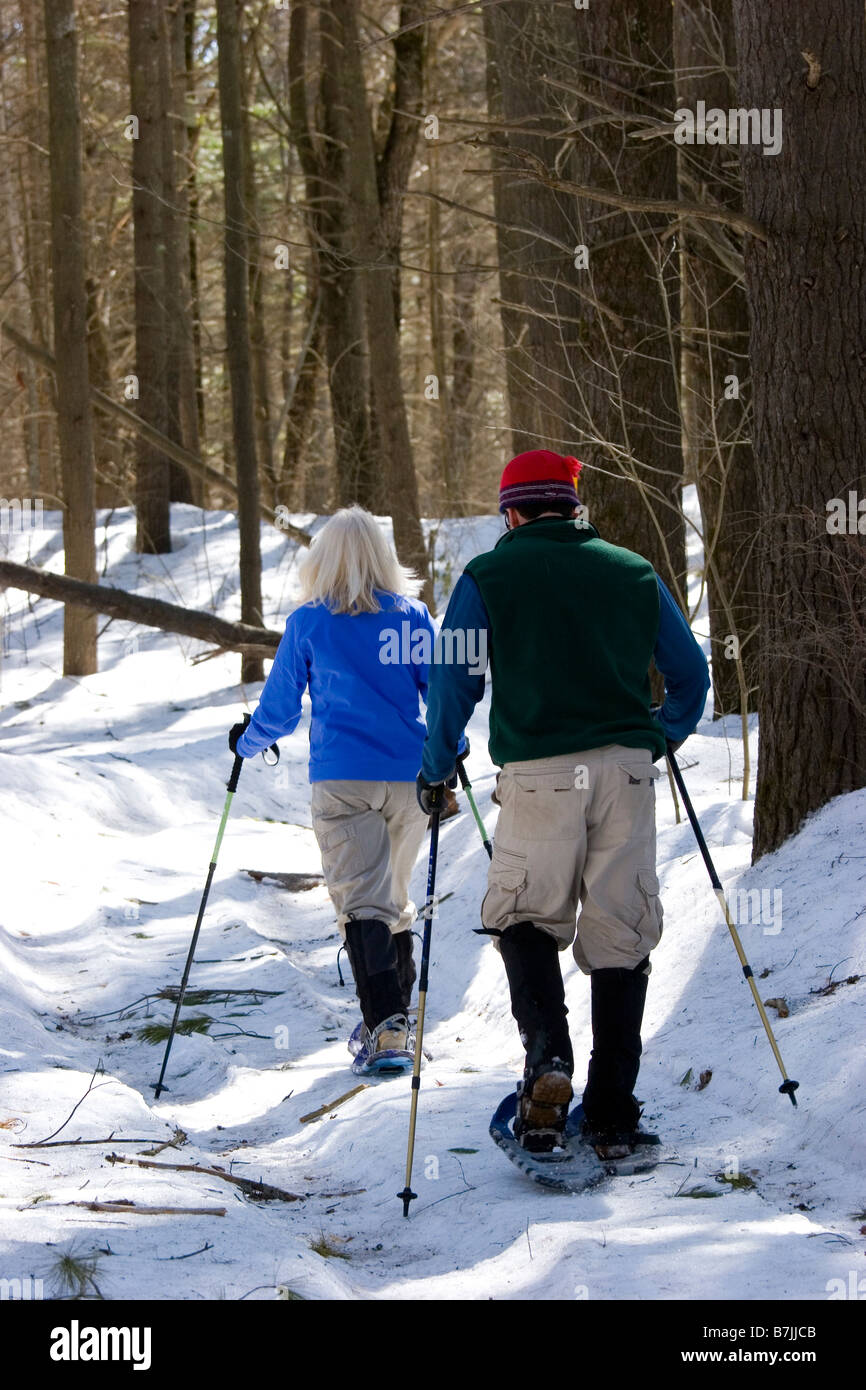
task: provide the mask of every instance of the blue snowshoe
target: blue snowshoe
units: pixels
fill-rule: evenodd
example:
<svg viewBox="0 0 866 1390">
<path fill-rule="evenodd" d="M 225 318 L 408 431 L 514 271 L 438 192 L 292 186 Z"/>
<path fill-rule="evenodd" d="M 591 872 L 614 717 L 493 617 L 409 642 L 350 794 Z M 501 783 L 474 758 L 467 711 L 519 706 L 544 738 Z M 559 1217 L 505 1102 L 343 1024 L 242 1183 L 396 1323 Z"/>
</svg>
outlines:
<svg viewBox="0 0 866 1390">
<path fill-rule="evenodd" d="M 412 1069 L 414 1065 L 415 1036 L 410 1032 L 408 1018 L 404 1015 L 395 1015 L 381 1023 L 371 1032 L 362 1021 L 355 1028 L 348 1042 L 348 1047 L 353 1056 L 352 1071 L 357 1076 L 400 1074 Z"/>
</svg>

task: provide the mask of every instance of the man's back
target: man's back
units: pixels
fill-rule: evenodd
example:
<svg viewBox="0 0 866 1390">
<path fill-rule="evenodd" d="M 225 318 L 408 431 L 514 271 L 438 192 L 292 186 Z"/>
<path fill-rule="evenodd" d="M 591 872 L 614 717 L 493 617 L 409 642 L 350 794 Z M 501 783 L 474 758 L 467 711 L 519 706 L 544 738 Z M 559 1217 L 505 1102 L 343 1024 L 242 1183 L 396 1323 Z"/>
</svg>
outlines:
<svg viewBox="0 0 866 1390">
<path fill-rule="evenodd" d="M 648 672 L 659 628 L 659 590 L 653 567 L 642 557 L 601 540 L 592 527 L 564 519 L 541 519 L 507 533 L 493 550 L 473 559 L 465 570 L 477 586 L 489 619 L 488 639 L 493 690 L 490 724 L 491 756 L 498 764 L 617 744 L 650 749 L 656 758 L 664 753 L 664 737 L 649 712 L 651 697 Z"/>
</svg>

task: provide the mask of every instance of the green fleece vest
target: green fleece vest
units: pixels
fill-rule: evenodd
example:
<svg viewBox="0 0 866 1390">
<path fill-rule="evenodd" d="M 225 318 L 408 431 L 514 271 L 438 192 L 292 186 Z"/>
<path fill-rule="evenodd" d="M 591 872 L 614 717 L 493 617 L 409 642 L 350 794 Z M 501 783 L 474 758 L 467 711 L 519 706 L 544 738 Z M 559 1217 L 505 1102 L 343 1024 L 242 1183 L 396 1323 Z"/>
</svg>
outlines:
<svg viewBox="0 0 866 1390">
<path fill-rule="evenodd" d="M 659 626 L 659 595 L 654 567 L 641 556 L 601 540 L 593 527 L 558 519 L 541 519 L 507 532 L 492 550 L 473 559 L 465 568 L 478 587 L 490 620 L 489 650 L 492 697 L 490 720 L 490 755 L 495 764 L 542 758 L 614 744 L 648 748 L 656 759 L 665 753 L 664 736 L 649 712 L 651 701 L 649 669 Z"/>
</svg>

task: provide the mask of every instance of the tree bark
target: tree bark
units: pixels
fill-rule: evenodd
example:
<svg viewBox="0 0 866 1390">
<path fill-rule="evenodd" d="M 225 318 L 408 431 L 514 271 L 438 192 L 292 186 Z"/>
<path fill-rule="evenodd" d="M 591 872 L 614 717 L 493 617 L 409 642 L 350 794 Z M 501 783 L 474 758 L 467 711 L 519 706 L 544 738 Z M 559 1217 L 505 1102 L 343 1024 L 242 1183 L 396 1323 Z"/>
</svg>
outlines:
<svg viewBox="0 0 866 1390">
<path fill-rule="evenodd" d="M 241 97 L 241 67 L 239 21 L 239 0 L 217 0 L 218 69 L 222 134 L 225 211 L 225 285 L 227 353 L 232 399 L 232 432 L 235 450 L 240 540 L 240 565 L 242 620 L 248 624 L 261 625 L 262 618 L 259 492 L 249 331 L 246 227 L 244 201 L 244 160 Z M 263 679 L 263 666 L 258 658 L 243 657 L 241 681 L 251 682 Z"/>
<path fill-rule="evenodd" d="M 136 370 L 141 416 L 164 435 L 169 433 L 166 371 L 167 367 L 165 195 L 163 134 L 165 118 L 164 46 L 165 42 L 161 0 L 128 0 L 129 56 L 131 111 L 138 122 L 137 138 L 132 139 L 133 217 L 134 221 Z M 137 550 L 144 553 L 159 553 L 171 550 L 170 513 L 170 464 L 140 435 L 136 447 Z"/>
<path fill-rule="evenodd" d="M 782 152 L 768 157 L 759 145 L 741 147 L 745 209 L 766 225 L 767 242 L 746 241 L 746 280 L 751 312 L 751 364 L 754 395 L 754 447 L 761 515 L 760 548 L 761 627 L 759 709 L 761 730 L 753 857 L 777 849 L 808 815 L 836 796 L 866 784 L 866 720 L 863 709 L 866 668 L 862 615 L 866 606 L 866 541 L 859 532 L 828 533 L 828 500 L 866 492 L 862 450 L 866 439 L 866 395 L 863 390 L 863 346 L 866 336 L 866 41 L 862 0 L 838 0 L 831 6 L 788 0 L 784 24 L 763 0 L 734 0 L 741 107 L 782 109 Z"/>
<path fill-rule="evenodd" d="M 110 587 L 78 580 L 6 561 L 0 561 L 0 588 L 13 588 L 63 602 L 69 612 L 72 606 L 83 611 L 95 626 L 95 613 L 103 613 L 119 620 L 137 623 L 211 643 L 218 649 L 236 651 L 258 659 L 274 656 L 281 637 L 276 631 L 242 623 L 232 623 L 207 612 L 183 607 Z"/>
<path fill-rule="evenodd" d="M 264 297 L 264 263 L 260 232 L 254 148 L 249 110 L 254 96 L 254 80 L 249 64 L 242 61 L 241 70 L 243 84 L 241 113 L 244 151 L 244 197 L 246 225 L 249 229 L 247 242 L 250 319 L 250 343 L 251 365 L 255 398 L 256 448 L 260 472 L 266 478 L 273 477 L 273 456 L 271 436 L 271 421 L 267 331 Z"/>
<path fill-rule="evenodd" d="M 342 53 L 339 30 L 330 6 L 319 10 L 318 104 L 321 111 L 322 131 L 311 129 L 307 95 L 308 46 L 312 46 L 308 28 L 310 6 L 300 0 L 291 7 L 288 56 L 289 104 L 292 137 L 304 175 L 311 256 L 317 259 L 317 274 L 321 290 L 321 318 L 332 418 L 337 505 L 343 506 L 355 501 L 365 504 L 364 483 L 371 472 L 367 369 L 364 348 L 363 280 L 351 257 L 350 240 L 351 210 L 347 194 L 347 163 L 349 156 L 345 103 L 340 77 Z"/>
<path fill-rule="evenodd" d="M 697 484 L 702 516 L 712 662 L 714 719 L 738 710 L 755 711 L 757 704 L 758 597 L 756 544 L 758 497 L 749 419 L 748 308 L 743 280 L 732 272 L 730 262 L 740 260 L 740 248 L 725 228 L 685 223 L 680 229 L 684 440 L 687 476 Z M 736 108 L 734 35 L 730 0 L 676 0 L 674 11 L 675 58 L 677 73 L 677 107 L 695 111 L 699 99 L 709 108 Z M 742 194 L 737 152 L 724 145 L 684 146 L 678 146 L 680 196 L 692 202 L 709 198 L 717 206 L 739 206 Z"/>
<path fill-rule="evenodd" d="M 187 59 L 186 8 L 183 0 L 174 0 L 167 14 L 170 68 L 170 130 L 173 136 L 170 152 L 173 192 L 171 221 L 167 224 L 172 230 L 173 248 L 170 272 L 176 287 L 170 316 L 177 383 L 176 400 L 178 439 L 193 454 L 200 453 L 200 441 L 195 338 L 194 334 L 190 252 L 194 239 L 190 213 L 190 190 L 193 174 L 191 154 L 190 127 L 195 122 L 190 107 L 192 95 Z M 187 475 L 188 499 L 175 495 L 174 500 L 187 500 L 204 505 L 204 493 L 199 481 Z"/>
<path fill-rule="evenodd" d="M 357 0 L 334 0 L 330 8 L 341 30 L 343 88 L 351 134 L 349 172 L 351 194 L 355 212 L 354 243 L 356 263 L 363 268 L 370 374 L 385 463 L 385 474 L 396 549 L 401 561 L 426 579 L 425 601 L 432 606 L 432 587 L 429 579 L 427 554 L 420 522 L 417 487 L 401 375 L 399 336 L 394 317 L 392 278 L 395 269 L 382 220 L 373 137 L 368 110 L 359 43 Z"/>
<path fill-rule="evenodd" d="M 88 583 L 95 580 L 93 445 L 87 355 L 87 324 L 77 47 L 74 0 L 45 0 L 45 16 L 49 110 L 49 145 L 54 323 L 56 354 L 56 397 L 64 508 L 62 523 L 66 573 Z M 73 676 L 91 674 L 98 668 L 95 615 L 73 604 L 65 614 L 63 674 Z"/>
<path fill-rule="evenodd" d="M 596 302 L 586 305 L 578 328 L 563 324 L 573 349 L 567 368 L 559 367 L 572 385 L 571 410 L 581 429 L 590 470 L 583 483 L 591 518 L 605 537 L 647 557 L 687 612 L 685 530 L 681 507 L 682 461 L 677 326 L 679 319 L 679 266 L 666 219 L 649 212 L 617 211 L 590 198 L 576 198 L 573 243 L 588 247 L 588 269 L 578 283 Z M 571 11 L 564 24 L 581 71 L 578 80 L 560 68 L 555 75 L 568 87 L 576 82 L 578 90 L 567 109 L 578 132 L 566 167 L 576 184 L 674 203 L 677 198 L 676 146 L 671 138 L 639 141 L 629 137 L 642 122 L 667 114 L 674 105 L 671 7 L 621 3 Z"/>
</svg>

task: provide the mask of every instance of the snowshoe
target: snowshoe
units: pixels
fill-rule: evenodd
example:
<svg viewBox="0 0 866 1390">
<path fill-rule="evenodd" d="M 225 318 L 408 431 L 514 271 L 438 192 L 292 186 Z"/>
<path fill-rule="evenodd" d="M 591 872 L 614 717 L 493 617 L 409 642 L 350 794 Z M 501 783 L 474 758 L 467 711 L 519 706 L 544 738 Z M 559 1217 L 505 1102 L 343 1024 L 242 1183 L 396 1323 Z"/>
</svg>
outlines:
<svg viewBox="0 0 866 1390">
<path fill-rule="evenodd" d="M 402 1073 L 412 1068 L 414 1064 L 415 1039 L 409 1028 L 408 1020 L 405 1015 L 395 1015 L 379 1024 L 372 1032 L 361 1022 L 354 1031 L 349 1041 L 349 1049 L 353 1054 L 352 1071 L 355 1075 L 388 1074 Z"/>
<path fill-rule="evenodd" d="M 637 1130 L 629 1133 L 628 1153 L 619 1158 L 601 1158 L 585 1130 L 582 1105 L 575 1106 L 568 1115 L 561 1143 L 548 1152 L 533 1152 L 520 1143 L 515 1135 L 519 1096 L 513 1091 L 504 1098 L 491 1120 L 490 1135 L 509 1159 L 534 1182 L 549 1189 L 563 1192 L 578 1193 L 592 1189 L 609 1177 L 627 1176 L 650 1171 L 671 1157 L 656 1136 Z"/>
</svg>

